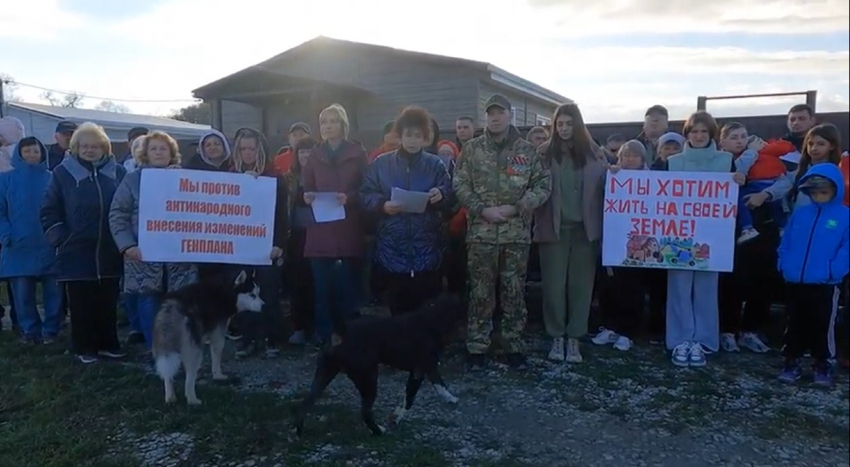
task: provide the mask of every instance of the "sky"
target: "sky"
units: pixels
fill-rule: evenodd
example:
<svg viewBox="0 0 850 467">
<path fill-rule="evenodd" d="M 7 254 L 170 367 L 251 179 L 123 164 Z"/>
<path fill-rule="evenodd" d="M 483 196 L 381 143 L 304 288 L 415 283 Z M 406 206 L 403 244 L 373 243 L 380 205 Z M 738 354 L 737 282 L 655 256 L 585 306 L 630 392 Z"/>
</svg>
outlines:
<svg viewBox="0 0 850 467">
<path fill-rule="evenodd" d="M 162 115 L 193 102 L 191 90 L 278 54 L 318 35 L 489 62 L 578 102 L 588 122 L 638 121 L 649 105 L 662 104 L 670 109 L 671 118 L 683 118 L 695 109 L 697 97 L 818 90 L 818 111 L 847 111 L 850 106 L 850 1 L 837 0 L 432 0 L 414 2 L 405 0 L 121 0 L 4 0 L 0 15 L 0 71 L 20 82 L 14 92 L 21 101 L 44 103 L 41 91 L 28 85 L 112 98 L 136 113 Z M 720 117 L 785 113 L 790 106 L 804 97 L 709 101 L 708 110 Z M 95 107 L 101 100 L 88 97 L 82 106 Z"/>
</svg>

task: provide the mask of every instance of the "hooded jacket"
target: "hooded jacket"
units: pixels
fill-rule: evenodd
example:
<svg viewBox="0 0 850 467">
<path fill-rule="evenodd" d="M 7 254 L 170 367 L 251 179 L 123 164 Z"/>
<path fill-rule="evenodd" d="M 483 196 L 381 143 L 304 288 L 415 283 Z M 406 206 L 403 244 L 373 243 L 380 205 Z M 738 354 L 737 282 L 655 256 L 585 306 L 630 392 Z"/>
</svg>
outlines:
<svg viewBox="0 0 850 467">
<path fill-rule="evenodd" d="M 744 151 L 735 161 L 736 171 L 747 176 L 747 181 L 768 181 L 777 180 L 785 176 L 787 172 L 786 162 L 782 160 L 783 156 L 795 151 L 793 144 L 784 140 L 767 142 L 767 145 L 757 152 L 749 149 Z"/>
<path fill-rule="evenodd" d="M 375 255 L 376 261 L 390 273 L 414 273 L 438 270 L 441 263 L 443 251 L 441 232 L 443 216 L 450 211 L 454 203 L 451 182 L 447 169 L 438 156 L 422 151 L 412 155 L 397 150 L 381 156 L 369 167 L 360 190 L 361 202 L 366 210 L 376 213 L 379 217 L 376 231 L 377 247 Z M 393 187 L 410 191 L 425 192 L 437 187 L 444 197 L 440 202 L 427 206 L 424 213 L 400 213 L 389 217 L 383 210 L 384 203 L 390 200 Z"/>
<path fill-rule="evenodd" d="M 262 166 L 261 176 L 273 178 L 277 181 L 275 200 L 275 217 L 274 224 L 273 245 L 285 250 L 289 227 L 288 215 L 289 211 L 288 191 L 286 180 L 273 162 L 269 156 L 267 140 L 263 134 L 250 128 L 243 128 L 237 131 L 237 135 L 247 130 L 247 136 L 237 136 L 234 142 L 234 150 L 238 151 L 239 144 L 242 137 L 256 138 L 258 142 L 258 160 L 253 168 L 240 165 L 238 153 L 232 160 L 230 166 L 233 172 L 242 173 L 259 170 L 258 164 Z"/>
<path fill-rule="evenodd" d="M 216 130 L 212 129 L 201 137 L 198 144 L 198 152 L 190 159 L 185 168 L 191 170 L 219 171 L 224 172 L 230 171 L 231 167 L 231 157 L 232 155 L 230 143 L 224 134 Z M 220 138 L 223 144 L 225 155 L 222 161 L 218 164 L 213 163 L 206 155 L 203 148 L 205 139 L 212 136 L 216 136 Z"/>
<path fill-rule="evenodd" d="M 19 119 L 12 117 L 4 117 L 0 119 L 0 135 L 5 142 L 4 146 L 0 146 L 0 173 L 12 170 L 12 156 L 16 143 L 25 136 L 25 129 L 23 124 Z"/>
<path fill-rule="evenodd" d="M 123 269 L 121 256 L 111 234 L 109 224 L 109 209 L 116 190 L 126 173 L 123 167 L 117 164 L 112 156 L 106 155 L 97 164 L 80 160 L 78 156 L 72 155 L 64 160 L 52 173 L 40 210 L 41 225 L 50 244 L 56 249 L 58 268 L 58 279 L 62 281 L 80 281 L 119 277 Z"/>
<path fill-rule="evenodd" d="M 836 195 L 826 203 L 812 203 L 795 209 L 788 222 L 778 250 L 779 256 L 779 269 L 786 281 L 794 283 L 813 284 L 839 284 L 850 270 L 850 230 L 850 211 L 842 202 L 845 190 L 840 169 L 835 164 L 824 163 L 813 166 L 802 178 L 801 184 L 815 175 L 829 179 L 835 185 Z"/>
<path fill-rule="evenodd" d="M 20 146 L 16 146 L 12 159 L 13 170 L 0 175 L 0 242 L 2 249 L 0 260 L 0 277 L 44 276 L 53 274 L 56 261 L 55 250 L 48 241 L 43 231 L 39 217 L 39 207 L 47 188 L 51 175 L 47 168 L 47 148 L 39 141 L 42 158 L 41 162 L 35 165 L 27 163 L 21 156 Z"/>
</svg>

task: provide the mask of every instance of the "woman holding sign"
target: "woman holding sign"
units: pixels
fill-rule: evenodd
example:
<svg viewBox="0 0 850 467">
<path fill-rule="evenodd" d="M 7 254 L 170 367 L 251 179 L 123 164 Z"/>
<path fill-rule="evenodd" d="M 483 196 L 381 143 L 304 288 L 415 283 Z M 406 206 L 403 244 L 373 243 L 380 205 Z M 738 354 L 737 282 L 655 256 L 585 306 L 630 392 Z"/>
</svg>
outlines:
<svg viewBox="0 0 850 467">
<path fill-rule="evenodd" d="M 116 327 L 116 313 L 122 264 L 121 255 L 110 232 L 108 215 L 114 193 L 127 172 L 111 156 L 111 144 L 103 128 L 93 123 L 84 123 L 74 133 L 70 142 L 70 154 L 53 172 L 40 211 L 41 223 L 48 240 L 57 251 L 59 280 L 66 283 L 71 320 L 73 351 L 81 363 L 90 364 L 97 362 L 98 357 L 121 358 L 126 355 L 120 348 Z"/>
<path fill-rule="evenodd" d="M 672 361 L 674 365 L 682 367 L 701 367 L 706 365 L 705 350 L 718 351 L 720 342 L 718 295 L 719 272 L 683 270 L 670 270 L 668 274 L 668 293 L 666 327 L 666 340 L 667 348 L 672 351 Z M 687 140 L 682 153 L 668 158 L 668 170 L 672 172 L 707 172 L 728 173 L 732 165 L 733 157 L 731 153 L 717 150 L 715 142 L 718 130 L 716 122 L 708 112 L 701 111 L 691 115 L 684 125 L 683 133 Z M 727 247 L 734 248 L 734 242 Z"/>
<path fill-rule="evenodd" d="M 332 333 L 341 331 L 346 320 L 358 314 L 357 303 L 359 298 L 360 280 L 358 264 L 365 254 L 365 243 L 359 193 L 361 182 L 369 163 L 367 154 L 362 146 L 348 139 L 349 123 L 345 109 L 338 104 L 333 104 L 321 112 L 319 116 L 322 143 L 314 147 L 303 169 L 304 202 L 311 206 L 316 223 L 308 226 L 304 251 L 304 256 L 310 259 L 314 278 L 315 298 L 315 328 L 317 336 L 326 343 L 330 343 Z"/>
<path fill-rule="evenodd" d="M 140 192 L 142 175 L 149 169 L 179 168 L 181 159 L 176 141 L 166 133 L 154 131 L 148 135 L 140 137 L 140 146 L 134 154 L 135 164 L 138 169 L 127 175 L 117 189 L 109 211 L 109 224 L 112 235 L 119 250 L 124 256 L 124 293 L 136 299 L 128 301 L 136 304 L 135 314 L 147 348 L 151 348 L 154 319 L 159 307 L 159 296 L 163 293 L 179 289 L 198 281 L 197 268 L 191 263 L 158 263 L 144 262 L 143 254 L 139 248 L 138 225 Z"/>
<path fill-rule="evenodd" d="M 437 155 L 426 152 L 423 145 L 432 138 L 430 119 L 426 110 L 416 107 L 407 107 L 396 120 L 393 131 L 401 140 L 401 148 L 377 158 L 366 173 L 360 192 L 362 203 L 365 209 L 379 214 L 376 236 L 377 246 L 375 256 L 377 264 L 384 269 L 387 285 L 390 311 L 394 316 L 415 310 L 421 303 L 438 295 L 442 289 L 442 274 L 441 267 L 443 252 L 441 229 L 443 215 L 449 213 L 453 205 L 451 182 L 446 166 Z M 421 211 L 393 196 L 394 189 L 402 189 L 427 199 L 427 203 Z"/>
<path fill-rule="evenodd" d="M 554 340 L 549 356 L 549 360 L 581 363 L 583 359 L 579 350 L 579 339 L 586 335 L 599 253 L 599 242 L 602 232 L 603 191 L 608 165 L 605 156 L 595 150 L 579 109 L 575 104 L 566 104 L 557 108 L 553 117 L 554 131 L 544 151 L 544 163 L 552 175 L 552 194 L 549 200 L 535 211 L 533 241 L 540 244 L 540 262 L 543 292 L 543 310 L 546 331 Z"/>
<path fill-rule="evenodd" d="M 261 298 L 264 302 L 261 314 L 241 314 L 240 319 L 240 329 L 243 333 L 243 339 L 236 353 L 236 358 L 244 358 L 254 353 L 258 346 L 265 344 L 265 358 L 276 358 L 279 354 L 279 347 L 283 340 L 283 315 L 280 305 L 281 272 L 277 263 L 267 266 L 257 266 L 249 268 L 260 291 Z M 288 212 L 287 189 L 285 182 L 270 159 L 265 138 L 260 132 L 249 128 L 242 128 L 237 131 L 234 145 L 233 172 L 249 174 L 255 177 L 263 176 L 277 178 L 277 186 L 275 204 L 275 223 L 270 258 L 276 262 L 282 259 L 288 228 Z M 266 200 L 257 200 L 257 202 L 266 202 Z"/>
</svg>

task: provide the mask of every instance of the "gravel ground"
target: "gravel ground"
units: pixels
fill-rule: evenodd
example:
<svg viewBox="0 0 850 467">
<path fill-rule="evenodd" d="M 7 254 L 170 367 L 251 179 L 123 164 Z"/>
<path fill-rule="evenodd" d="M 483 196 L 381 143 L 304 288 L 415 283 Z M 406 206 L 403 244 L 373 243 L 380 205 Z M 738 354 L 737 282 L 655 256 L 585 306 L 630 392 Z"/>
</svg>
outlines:
<svg viewBox="0 0 850 467">
<path fill-rule="evenodd" d="M 482 374 L 464 375 L 459 352 L 445 362 L 443 371 L 451 391 L 461 400 L 456 406 L 445 403 L 427 383 L 402 425 L 374 444 L 358 418 L 359 399 L 353 385 L 343 377 L 336 379 L 307 423 L 304 439 L 295 441 L 301 454 L 264 455 L 219 465 L 249 466 L 326 465 L 376 466 L 422 465 L 491 466 L 545 465 L 572 466 L 848 466 L 848 378 L 843 372 L 835 389 L 827 391 L 803 383 L 791 387 L 774 382 L 779 356 L 744 354 L 714 356 L 707 368 L 699 370 L 674 369 L 659 347 L 638 346 L 626 354 L 588 344 L 583 347 L 587 362 L 581 365 L 554 364 L 542 359 L 546 343 L 533 337 L 528 344 L 534 351 L 531 370 L 521 375 L 495 363 Z M 316 350 L 299 349 L 286 352 L 277 360 L 251 359 L 237 362 L 228 358 L 225 370 L 242 378 L 238 391 L 276 394 L 284 398 L 300 399 L 311 380 Z M 150 434 L 135 438 L 139 457 L 149 465 L 178 465 L 192 445 L 192 440 L 175 433 L 159 435 L 160 442 L 152 443 Z M 384 370 L 375 414 L 380 420 L 388 416 L 401 399 L 407 375 Z M 328 403 L 349 414 L 344 419 L 346 434 L 335 444 L 333 428 L 317 433 L 316 425 L 331 416 L 320 411 Z M 410 465 L 409 455 L 414 450 L 422 460 Z"/>
<path fill-rule="evenodd" d="M 359 419 L 359 398 L 352 384 L 344 376 L 336 379 L 307 421 L 303 439 L 293 439 L 286 428 L 291 414 L 281 412 L 278 436 L 291 438 L 284 450 L 247 455 L 237 461 L 223 456 L 202 466 L 276 467 L 345 465 L 350 466 L 608 466 L 846 466 L 850 463 L 850 412 L 847 370 L 841 370 L 835 388 L 829 391 L 813 387 L 805 379 L 793 387 L 774 382 L 780 360 L 778 354 L 756 355 L 750 353 L 713 355 L 704 370 L 672 368 L 663 349 L 640 343 L 627 353 L 586 344 L 582 347 L 586 362 L 580 365 L 557 364 L 544 360 L 547 343 L 532 332 L 528 339 L 532 368 L 521 374 L 494 363 L 484 373 L 464 374 L 460 348 L 451 348 L 442 369 L 449 388 L 461 401 L 456 405 L 446 404 L 426 382 L 414 407 L 399 427 L 380 438 L 371 437 Z M 234 361 L 232 344 L 228 345 L 224 371 L 242 379 L 233 390 L 244 395 L 276 395 L 282 400 L 301 400 L 312 378 L 316 349 L 291 348 L 275 360 L 253 359 Z M 138 433 L 126 428 L 112 438 L 116 453 L 130 455 L 143 465 L 175 466 L 194 465 L 193 454 L 207 440 L 180 432 Z M 401 400 L 407 375 L 384 369 L 381 376 L 376 415 L 380 421 L 388 417 Z M 201 399 L 209 383 L 206 379 L 198 383 Z M 146 363 L 127 363 L 148 370 Z M 209 375 L 207 358 L 204 375 Z"/>
</svg>

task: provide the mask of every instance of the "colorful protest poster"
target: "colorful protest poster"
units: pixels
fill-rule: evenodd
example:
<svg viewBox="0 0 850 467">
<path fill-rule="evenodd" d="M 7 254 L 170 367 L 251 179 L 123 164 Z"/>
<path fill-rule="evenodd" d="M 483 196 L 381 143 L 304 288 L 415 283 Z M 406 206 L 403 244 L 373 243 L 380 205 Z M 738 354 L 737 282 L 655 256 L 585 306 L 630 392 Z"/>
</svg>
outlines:
<svg viewBox="0 0 850 467">
<path fill-rule="evenodd" d="M 610 266 L 696 270 L 726 272 L 733 270 L 738 190 L 731 173 L 705 173 L 622 170 L 614 174 L 609 172 L 605 187 L 603 234 L 603 265 Z"/>
<path fill-rule="evenodd" d="M 270 265 L 274 225 L 277 180 L 269 177 L 254 178 L 252 175 L 175 169 L 144 169 L 141 178 L 139 214 L 139 246 L 144 262 L 173 262 L 218 263 L 249 265 Z"/>
</svg>

